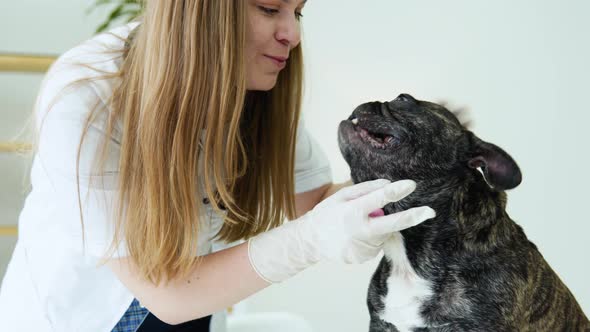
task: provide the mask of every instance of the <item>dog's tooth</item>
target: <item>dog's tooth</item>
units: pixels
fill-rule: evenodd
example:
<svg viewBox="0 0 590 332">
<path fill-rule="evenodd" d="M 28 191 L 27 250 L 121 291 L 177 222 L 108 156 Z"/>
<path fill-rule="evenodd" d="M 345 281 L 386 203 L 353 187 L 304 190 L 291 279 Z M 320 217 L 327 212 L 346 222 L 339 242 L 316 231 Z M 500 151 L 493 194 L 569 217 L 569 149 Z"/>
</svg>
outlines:
<svg viewBox="0 0 590 332">
<path fill-rule="evenodd" d="M 354 125 L 357 125 L 358 123 L 358 118 L 355 118 L 351 120 Z"/>
</svg>

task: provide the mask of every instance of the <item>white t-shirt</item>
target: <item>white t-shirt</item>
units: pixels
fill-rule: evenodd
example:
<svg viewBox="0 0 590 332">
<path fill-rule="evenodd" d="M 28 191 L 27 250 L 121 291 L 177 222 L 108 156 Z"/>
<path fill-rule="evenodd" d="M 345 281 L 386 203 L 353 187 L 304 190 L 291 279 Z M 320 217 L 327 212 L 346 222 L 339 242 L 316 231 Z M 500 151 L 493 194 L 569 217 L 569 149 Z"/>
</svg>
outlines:
<svg viewBox="0 0 590 332">
<path fill-rule="evenodd" d="M 101 80 L 69 90 L 61 96 L 51 110 L 47 112 L 50 102 L 67 84 L 81 78 L 98 75 L 95 71 L 71 64 L 83 62 L 108 72 L 116 72 L 122 60 L 112 55 L 98 53 L 108 48 L 120 49 L 124 42 L 109 34 L 100 34 L 63 54 L 50 69 L 42 83 L 35 110 L 38 130 L 41 123 L 40 143 L 32 164 L 31 177 L 32 190 L 27 197 L 19 219 L 19 237 L 0 289 L 0 331 L 66 332 L 73 331 L 110 332 L 126 311 L 134 297 L 106 266 L 96 266 L 111 241 L 112 231 L 110 216 L 116 195 L 117 163 L 120 144 L 119 136 L 115 134 L 109 139 L 112 147 L 106 166 L 107 172 L 89 186 L 90 167 L 97 144 L 104 138 L 105 117 L 101 115 L 91 124 L 82 149 L 80 164 L 80 187 L 84 221 L 85 251 L 82 250 L 82 232 L 76 182 L 76 154 L 87 113 L 97 104 L 104 109 L 116 81 Z M 297 139 L 295 172 L 296 192 L 306 192 L 332 181 L 329 164 L 320 148 L 301 124 Z M 208 239 L 221 228 L 222 218 L 213 211 L 209 205 L 203 205 L 197 255 L 204 255 L 234 245 Z M 224 312 L 213 314 L 212 332 L 224 331 Z M 124 38 L 138 23 L 132 23 L 110 31 Z M 120 245 L 118 253 L 121 257 L 126 255 L 125 245 Z"/>
</svg>

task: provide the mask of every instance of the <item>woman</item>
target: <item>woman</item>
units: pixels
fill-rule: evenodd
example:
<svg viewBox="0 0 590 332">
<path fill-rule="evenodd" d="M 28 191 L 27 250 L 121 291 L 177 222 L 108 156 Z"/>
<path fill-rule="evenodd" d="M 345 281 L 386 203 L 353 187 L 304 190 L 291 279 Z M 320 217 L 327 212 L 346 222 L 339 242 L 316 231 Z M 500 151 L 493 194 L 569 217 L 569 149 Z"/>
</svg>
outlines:
<svg viewBox="0 0 590 332">
<path fill-rule="evenodd" d="M 323 154 L 299 122 L 302 86 L 302 61 L 299 21 L 305 0 L 179 0 L 175 1 L 149 1 L 142 20 L 98 36 L 63 54 L 44 79 L 37 102 L 38 142 L 31 174 L 32 188 L 19 219 L 19 238 L 0 291 L 0 323 L 5 331 L 163 331 L 189 328 L 193 331 L 223 330 L 222 310 L 264 288 L 292 276 L 323 259 L 356 264 L 376 257 L 389 233 L 412 226 L 435 215 L 431 208 L 421 207 L 382 217 L 381 207 L 410 193 L 416 185 L 410 180 L 395 182 L 376 180 L 351 186 L 331 183 L 330 169 Z M 285 217 L 293 221 L 282 224 Z"/>
</svg>

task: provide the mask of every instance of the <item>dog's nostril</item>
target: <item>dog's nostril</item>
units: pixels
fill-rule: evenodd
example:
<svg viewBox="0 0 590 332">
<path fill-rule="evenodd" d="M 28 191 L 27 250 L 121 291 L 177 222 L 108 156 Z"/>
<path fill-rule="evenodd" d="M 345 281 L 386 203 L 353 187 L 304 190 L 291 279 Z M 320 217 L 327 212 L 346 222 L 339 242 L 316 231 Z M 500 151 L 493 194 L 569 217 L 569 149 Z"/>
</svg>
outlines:
<svg viewBox="0 0 590 332">
<path fill-rule="evenodd" d="M 394 100 L 397 101 L 412 102 L 416 102 L 415 97 L 414 99 L 411 95 L 407 94 L 403 93 L 405 94 L 401 94 Z"/>
</svg>

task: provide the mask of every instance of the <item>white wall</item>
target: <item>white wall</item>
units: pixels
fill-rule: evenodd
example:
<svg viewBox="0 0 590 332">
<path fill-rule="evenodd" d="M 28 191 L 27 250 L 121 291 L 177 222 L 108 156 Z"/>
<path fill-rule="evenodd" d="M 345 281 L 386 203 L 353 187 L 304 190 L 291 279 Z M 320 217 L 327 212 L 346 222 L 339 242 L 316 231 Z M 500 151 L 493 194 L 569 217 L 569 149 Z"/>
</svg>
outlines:
<svg viewBox="0 0 590 332">
<path fill-rule="evenodd" d="M 307 90 L 305 108 L 308 128 L 324 149 L 332 163 L 335 180 L 344 182 L 348 177 L 348 168 L 337 147 L 336 134 L 337 124 L 359 104 L 371 100 L 391 100 L 404 91 L 419 99 L 448 101 L 455 106 L 468 106 L 475 121 L 474 131 L 482 138 L 501 146 L 515 158 L 523 172 L 523 183 L 509 194 L 509 214 L 520 224 L 576 296 L 586 312 L 590 314 L 590 268 L 585 257 L 590 248 L 586 235 L 590 230 L 590 220 L 585 210 L 590 182 L 584 171 L 590 159 L 586 145 L 590 140 L 587 124 L 590 118 L 584 98 L 589 89 L 590 65 L 590 22 L 586 18 L 590 10 L 590 3 L 584 0 L 552 1 L 543 0 L 497 1 L 441 0 L 404 2 L 388 0 L 346 1 L 310 0 L 303 17 L 307 70 Z M 289 310 L 308 317 L 317 331 L 362 331 L 367 329 L 368 317 L 365 301 L 366 289 L 377 260 L 360 266 L 321 265 L 310 269 L 282 284 L 273 286 L 257 294 L 246 302 L 248 309 L 254 311 Z M 61 53 L 91 35 L 102 19 L 101 15 L 84 16 L 89 1 L 69 0 L 0 0 L 0 52 Z M 0 141 L 12 137 L 30 109 L 40 81 L 39 75 L 0 73 Z M 14 223 L 22 204 L 18 177 L 23 176 L 22 160 L 0 155 L 0 224 Z M 0 238 L 0 274 L 7 262 L 13 241 Z"/>
</svg>

